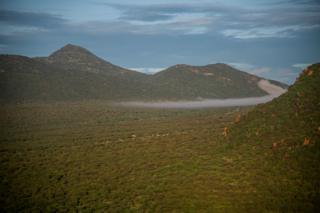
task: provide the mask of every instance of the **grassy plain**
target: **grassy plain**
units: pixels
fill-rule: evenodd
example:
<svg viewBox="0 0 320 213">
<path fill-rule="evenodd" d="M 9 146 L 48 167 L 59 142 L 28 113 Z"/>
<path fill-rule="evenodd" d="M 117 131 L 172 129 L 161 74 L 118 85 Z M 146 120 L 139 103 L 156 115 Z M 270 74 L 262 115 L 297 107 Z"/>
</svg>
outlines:
<svg viewBox="0 0 320 213">
<path fill-rule="evenodd" d="M 0 133 L 0 208 L 6 212 L 97 212 L 245 212 L 312 212 L 316 207 L 313 199 L 318 192 L 310 182 L 305 180 L 294 160 L 284 160 L 277 155 L 271 147 L 257 148 L 256 144 L 234 146 L 223 134 L 224 128 L 238 122 L 238 115 L 247 113 L 251 108 L 200 109 L 186 110 L 123 108 L 112 107 L 105 102 L 88 101 L 82 102 L 43 104 L 39 103 L 8 105 L 1 106 Z"/>
</svg>

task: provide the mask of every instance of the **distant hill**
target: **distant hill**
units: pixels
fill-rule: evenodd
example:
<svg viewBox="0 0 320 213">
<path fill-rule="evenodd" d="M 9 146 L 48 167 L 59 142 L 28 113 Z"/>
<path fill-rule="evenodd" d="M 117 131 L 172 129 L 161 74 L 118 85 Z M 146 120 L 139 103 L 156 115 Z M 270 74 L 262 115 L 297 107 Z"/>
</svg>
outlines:
<svg viewBox="0 0 320 213">
<path fill-rule="evenodd" d="M 218 63 L 220 64 L 214 64 L 203 66 L 196 66 L 184 65 L 182 64 L 173 66 L 161 72 L 155 74 L 151 80 L 154 85 L 168 90 L 168 94 L 172 94 L 173 97 L 182 98 L 192 98 L 196 97 L 207 98 L 221 98 L 240 97 L 261 96 L 266 95 L 266 92 L 259 88 L 257 85 L 261 78 L 235 69 L 225 64 Z"/>
<path fill-rule="evenodd" d="M 230 128 L 226 128 L 224 133 L 228 140 L 228 146 L 234 151 L 234 155 L 241 153 L 249 159 L 253 167 L 258 167 L 269 172 L 271 176 L 278 177 L 278 182 L 270 182 L 264 184 L 270 184 L 270 188 L 277 188 L 280 190 L 274 191 L 270 191 L 270 196 L 287 198 L 291 197 L 292 200 L 287 200 L 288 207 L 283 207 L 285 212 L 319 212 L 320 194 L 320 187 L 319 183 L 320 177 L 320 95 L 320 64 L 315 64 L 305 69 L 293 85 L 288 90 L 288 92 L 268 103 L 257 106 L 247 114 L 236 118 L 235 123 Z M 265 206 L 272 212 L 272 206 L 269 201 L 269 206 Z M 276 207 L 276 200 L 274 204 Z"/>
<path fill-rule="evenodd" d="M 0 100 L 5 101 L 52 101 L 75 100 L 91 99 L 114 100 L 177 100 L 186 99 L 190 100 L 200 98 L 228 98 L 258 96 L 266 95 L 266 92 L 262 90 L 257 86 L 257 82 L 262 78 L 237 70 L 225 64 L 215 64 L 203 66 L 176 65 L 158 73 L 153 75 L 148 75 L 117 66 L 98 57 L 89 51 L 79 46 L 68 44 L 47 57 L 42 57 L 30 58 L 22 56 L 10 55 L 0 55 L 0 90 L 1 88 Z M 272 82 L 285 87 L 287 86 L 279 82 Z"/>
<path fill-rule="evenodd" d="M 134 71 L 123 68 L 110 63 L 98 57 L 89 51 L 82 47 L 69 44 L 58 50 L 53 53 L 48 57 L 43 57 L 35 58 L 41 61 L 58 66 L 64 69 L 85 71 L 87 72 L 103 74 L 108 75 L 119 76 L 128 75 L 132 78 L 135 74 L 138 77 L 146 76 L 144 74 Z"/>
<path fill-rule="evenodd" d="M 123 76 L 111 75 L 85 71 L 72 68 L 63 68 L 59 65 L 49 63 L 43 59 L 34 59 L 22 56 L 4 55 L 0 57 L 0 90 L 1 88 L 0 99 L 3 101 L 11 101 L 15 102 L 28 101 L 55 101 L 76 100 L 99 99 L 113 100 L 130 98 L 132 95 L 143 94 L 144 90 L 149 87 L 140 80 L 129 78 Z M 138 79 L 141 74 L 137 73 Z M 113 70 L 106 70 L 111 72 Z M 132 75 L 137 74 L 133 72 Z M 132 77 L 130 72 L 129 76 Z"/>
</svg>

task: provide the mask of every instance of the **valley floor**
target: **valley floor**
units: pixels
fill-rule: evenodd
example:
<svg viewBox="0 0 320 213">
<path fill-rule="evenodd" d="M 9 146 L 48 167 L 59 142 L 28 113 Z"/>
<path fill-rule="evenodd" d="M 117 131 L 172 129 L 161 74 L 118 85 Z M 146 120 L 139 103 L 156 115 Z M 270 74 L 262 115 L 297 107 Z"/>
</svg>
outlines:
<svg viewBox="0 0 320 213">
<path fill-rule="evenodd" d="M 297 197 L 308 193 L 300 193 L 303 180 L 293 164 L 288 165 L 276 163 L 272 160 L 272 149 L 267 149 L 263 153 L 255 151 L 255 146 L 234 148 L 230 147 L 223 134 L 225 127 L 233 123 L 239 114 L 245 113 L 251 108 L 195 109 L 181 110 L 167 109 L 116 108 L 102 102 L 76 102 L 72 103 L 7 105 L 1 107 L 0 178 L 0 205 L 3 212 L 30 211 L 61 212 L 73 211 L 90 212 L 96 211 L 105 212 L 286 212 L 296 205 L 302 210 L 312 209 L 312 203 L 302 203 L 303 198 Z"/>
</svg>

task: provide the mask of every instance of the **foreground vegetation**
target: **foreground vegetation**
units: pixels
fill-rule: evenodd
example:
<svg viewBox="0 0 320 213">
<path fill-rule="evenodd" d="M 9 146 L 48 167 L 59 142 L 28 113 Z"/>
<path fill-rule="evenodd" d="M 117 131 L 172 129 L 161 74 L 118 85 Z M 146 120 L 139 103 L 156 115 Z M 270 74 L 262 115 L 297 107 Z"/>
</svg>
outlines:
<svg viewBox="0 0 320 213">
<path fill-rule="evenodd" d="M 238 171 L 230 169 L 216 139 L 221 134 L 223 127 L 238 113 L 237 109 L 209 110 L 169 110 L 117 109 L 100 102 L 60 103 L 55 105 L 43 104 L 31 104 L 2 107 L 1 160 L 1 206 L 6 210 L 61 211 L 74 210 L 89 211 L 104 210 L 114 212 L 147 210 L 152 211 L 188 211 L 232 208 L 233 199 L 244 199 L 235 195 L 243 190 L 233 190 L 231 186 Z M 234 192 L 234 197 L 229 195 Z"/>
<path fill-rule="evenodd" d="M 46 104 L 38 103 L 1 106 L 0 181 L 0 209 L 6 212 L 29 212 L 33 211 L 58 212 L 76 211 L 87 212 L 99 211 L 110 212 L 319 212 L 320 147 L 319 94 L 319 66 L 314 66 L 303 74 L 295 85 L 290 88 L 288 93 L 267 104 L 253 108 L 238 108 L 187 110 L 175 110 L 120 108 L 113 107 L 104 102 L 85 101 L 81 102 Z"/>
<path fill-rule="evenodd" d="M 299 185 L 295 187 L 288 183 L 304 180 L 297 175 L 286 175 L 287 167 L 282 167 L 273 160 L 265 158 L 260 152 L 254 152 L 254 146 L 240 149 L 226 147 L 223 135 L 224 127 L 235 121 L 239 113 L 245 113 L 248 109 L 240 109 L 235 108 L 215 110 L 163 110 L 119 109 L 113 108 L 104 103 L 94 102 L 85 103 L 31 104 L 3 107 L 1 122 L 1 207 L 6 211 L 83 211 L 134 212 L 213 212 L 254 212 L 258 209 L 265 210 L 269 208 L 281 210 L 284 206 L 291 206 L 290 199 L 295 200 L 294 193 L 300 193 Z M 266 151 L 268 155 L 272 155 L 273 151 L 269 147 Z M 307 192 L 314 192 L 309 187 Z"/>
</svg>

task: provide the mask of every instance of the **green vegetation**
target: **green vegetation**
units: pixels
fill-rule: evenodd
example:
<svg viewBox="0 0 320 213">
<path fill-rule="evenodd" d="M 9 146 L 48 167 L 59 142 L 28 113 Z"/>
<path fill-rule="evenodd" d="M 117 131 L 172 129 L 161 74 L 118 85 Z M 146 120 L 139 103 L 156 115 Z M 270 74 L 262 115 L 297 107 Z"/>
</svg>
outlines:
<svg viewBox="0 0 320 213">
<path fill-rule="evenodd" d="M 105 102 L 62 102 L 54 104 L 39 103 L 1 106 L 1 142 L 0 146 L 1 184 L 1 207 L 4 211 L 13 212 L 17 211 L 28 212 L 33 211 L 64 212 L 71 211 L 92 212 L 96 211 L 113 212 L 319 212 L 320 190 L 319 182 L 320 176 L 320 128 L 319 95 L 320 65 L 314 65 L 305 70 L 288 92 L 269 103 L 252 108 L 235 108 L 188 110 L 174 110 L 119 108 L 112 107 Z"/>
<path fill-rule="evenodd" d="M 72 45 L 67 45 L 47 57 L 28 58 L 23 56 L 5 55 L 0 55 L 0 101 L 5 102 L 60 101 L 103 100 L 177 100 L 186 99 L 190 100 L 200 98 L 224 98 L 237 97 L 260 96 L 266 95 L 266 92 L 261 90 L 256 84 L 261 78 L 242 72 L 224 64 L 216 64 L 204 66 L 199 66 L 177 65 L 169 68 L 155 75 L 148 75 L 125 69 L 105 61 L 91 53 L 86 49 Z M 278 82 L 272 82 L 285 87 L 287 86 Z"/>
<path fill-rule="evenodd" d="M 320 64 L 316 64 L 309 67 L 302 73 L 293 86 L 290 87 L 287 93 L 269 103 L 257 107 L 237 120 L 237 124 L 233 125 L 228 135 L 230 152 L 241 153 L 248 159 L 248 167 L 260 166 L 259 171 L 255 174 L 259 177 L 267 175 L 268 179 L 264 180 L 264 186 L 259 186 L 259 190 L 268 189 L 265 195 L 264 207 L 274 211 L 278 211 L 280 206 L 282 212 L 292 211 L 299 212 L 320 212 L 320 187 L 319 183 L 320 177 L 320 169 L 319 165 L 320 159 L 320 88 L 319 84 L 320 80 Z M 264 203 L 257 198 L 255 202 Z M 270 202 L 266 200 L 271 198 L 275 200 Z"/>
<path fill-rule="evenodd" d="M 230 184 L 234 184 L 233 175 L 238 175 L 238 171 L 231 169 L 227 162 L 217 139 L 224 126 L 232 120 L 238 112 L 238 109 L 202 110 L 168 110 L 122 109 L 113 108 L 102 102 L 74 102 L 76 103 L 38 104 L 9 105 L 1 107 L 1 142 L 0 146 L 1 158 L 1 206 L 6 211 L 81 211 L 133 212 L 144 211 L 156 212 L 171 211 L 220 210 L 227 208 L 233 209 L 233 199 L 245 201 L 245 197 L 235 195 L 243 192 L 236 190 L 233 196 Z"/>
<path fill-rule="evenodd" d="M 235 69 L 225 64 L 215 64 L 204 66 L 193 66 L 180 64 L 169 68 L 152 76 L 151 81 L 158 88 L 160 92 L 166 91 L 165 96 L 162 94 L 157 94 L 157 96 L 169 99 L 190 99 L 199 97 L 206 98 L 219 98 L 242 97 L 253 97 L 266 95 L 267 93 L 259 88 L 257 84 L 261 78 Z"/>
<path fill-rule="evenodd" d="M 46 101 L 58 101 L 73 100 L 73 101 L 98 99 L 109 100 L 129 99 L 136 96 L 144 91 L 149 86 L 145 86 L 142 82 L 130 77 L 127 78 L 119 76 L 90 72 L 82 70 L 64 69 L 57 65 L 45 63 L 37 59 L 33 59 L 21 56 L 0 56 L 0 101 L 5 103 L 10 102 L 23 102 Z"/>
<path fill-rule="evenodd" d="M 290 87 L 287 93 L 269 103 L 252 108 L 234 108 L 181 110 L 165 109 L 119 108 L 112 106 L 106 101 L 85 100 L 93 95 L 85 89 L 89 96 L 79 96 L 79 101 L 68 101 L 52 102 L 60 98 L 45 100 L 46 92 L 51 92 L 58 77 L 61 70 L 41 61 L 17 56 L 9 56 L 9 60 L 3 60 L 1 68 L 6 70 L 0 72 L 2 76 L 13 75 L 16 82 L 22 81 L 25 76 L 32 76 L 32 81 L 43 82 L 42 90 L 26 87 L 12 87 L 9 94 L 15 95 L 14 89 L 20 92 L 30 90 L 36 93 L 43 92 L 42 101 L 17 104 L 7 103 L 0 106 L 0 212 L 169 212 L 320 212 L 320 207 L 320 110 L 319 94 L 320 64 L 314 65 L 305 70 L 294 85 Z M 64 78 L 71 82 L 77 82 L 71 87 L 61 87 L 58 94 L 63 91 L 70 92 L 77 85 L 84 76 L 100 76 L 92 79 L 92 84 L 99 88 L 99 79 L 105 79 L 98 73 L 79 70 L 79 74 L 75 79 L 73 70 L 64 70 Z M 1 87 L 8 88 L 7 79 L 2 77 Z M 188 75 L 199 70 L 185 69 Z M 166 72 L 156 76 L 161 79 Z"/>
</svg>

